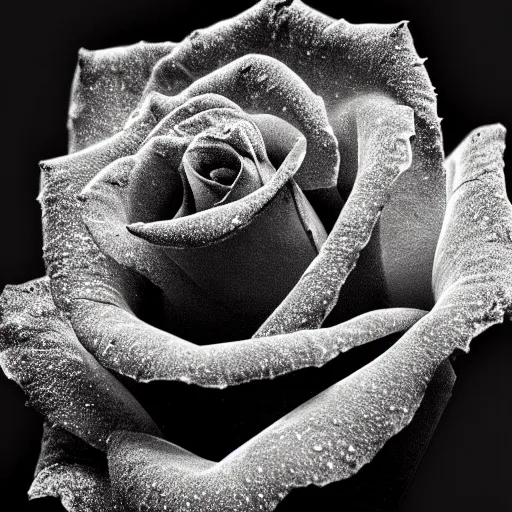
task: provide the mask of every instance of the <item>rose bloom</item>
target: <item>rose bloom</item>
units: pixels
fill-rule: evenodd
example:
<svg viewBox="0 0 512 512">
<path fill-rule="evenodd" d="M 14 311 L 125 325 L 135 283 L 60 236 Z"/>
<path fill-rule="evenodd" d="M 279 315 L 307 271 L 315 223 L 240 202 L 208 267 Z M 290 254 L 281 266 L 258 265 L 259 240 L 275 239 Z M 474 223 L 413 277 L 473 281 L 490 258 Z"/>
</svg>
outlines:
<svg viewBox="0 0 512 512">
<path fill-rule="evenodd" d="M 42 449 L 30 497 L 56 496 L 71 511 L 123 510 L 222 511 L 292 510 L 320 505 L 333 495 L 351 510 L 377 510 L 387 499 L 395 504 L 404 492 L 450 395 L 455 378 L 448 357 L 512 311 L 512 210 L 506 195 L 503 174 L 504 128 L 495 124 L 477 129 L 445 160 L 434 91 L 405 23 L 356 25 L 332 19 L 297 1 L 263 1 L 236 17 L 192 33 L 180 43 L 149 43 L 79 54 L 69 111 L 69 155 L 41 162 L 41 202 L 46 277 L 4 290 L 1 301 L 0 361 L 5 374 L 17 382 L 46 421 Z"/>
</svg>

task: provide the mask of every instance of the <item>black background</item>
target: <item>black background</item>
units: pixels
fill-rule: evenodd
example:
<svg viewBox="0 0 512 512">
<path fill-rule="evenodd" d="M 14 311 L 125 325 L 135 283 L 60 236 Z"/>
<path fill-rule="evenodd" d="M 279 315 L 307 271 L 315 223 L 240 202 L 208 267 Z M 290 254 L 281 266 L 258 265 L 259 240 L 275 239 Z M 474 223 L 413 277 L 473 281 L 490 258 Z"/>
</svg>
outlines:
<svg viewBox="0 0 512 512">
<path fill-rule="evenodd" d="M 66 153 L 66 118 L 68 97 L 78 48 L 96 49 L 132 43 L 142 39 L 150 41 L 180 40 L 192 30 L 236 14 L 254 3 L 246 0 L 234 3 L 200 0 L 134 1 L 97 0 L 28 2 L 9 1 L 3 13 L 2 78 L 2 143 L 0 199 L 1 239 L 0 285 L 22 282 L 44 274 L 41 256 L 40 211 L 36 202 L 39 160 Z M 401 512 L 444 511 L 512 511 L 512 431 L 512 328 L 509 324 L 493 328 L 473 343 L 471 354 L 459 357 L 456 367 L 458 378 L 452 399 L 401 507 Z M 500 122 L 512 128 L 511 5 L 504 0 L 488 0 L 477 3 L 436 0 L 422 2 L 375 0 L 330 3 L 325 1 L 311 0 L 309 4 L 330 15 L 353 22 L 395 22 L 408 18 L 419 55 L 429 57 L 427 68 L 439 95 L 439 115 L 444 118 L 443 129 L 447 154 L 472 129 L 482 124 Z M 26 496 L 39 448 L 41 421 L 37 414 L 24 406 L 24 395 L 14 384 L 0 377 L 0 508 L 7 510 L 43 510 L 43 505 L 26 505 Z M 512 175 L 509 171 L 509 193 L 512 186 Z M 332 508 L 342 510 L 341 502 Z"/>
</svg>

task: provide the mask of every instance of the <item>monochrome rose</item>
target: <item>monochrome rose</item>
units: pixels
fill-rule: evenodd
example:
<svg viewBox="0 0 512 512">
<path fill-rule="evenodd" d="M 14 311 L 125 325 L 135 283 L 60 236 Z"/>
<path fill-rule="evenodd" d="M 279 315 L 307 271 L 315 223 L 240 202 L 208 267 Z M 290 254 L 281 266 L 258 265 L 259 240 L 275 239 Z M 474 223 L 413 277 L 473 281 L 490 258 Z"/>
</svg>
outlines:
<svg viewBox="0 0 512 512">
<path fill-rule="evenodd" d="M 410 423 L 420 404 L 432 414 L 415 427 L 428 441 L 454 381 L 447 359 L 456 348 L 468 350 L 470 339 L 511 312 L 512 211 L 505 193 L 502 166 L 504 131 L 499 125 L 477 129 L 445 162 L 435 96 L 422 60 L 418 58 L 405 22 L 394 25 L 356 25 L 330 19 L 297 1 L 264 1 L 237 17 L 192 34 L 180 43 L 147 43 L 95 52 L 80 51 L 69 112 L 70 154 L 42 163 L 41 201 L 47 277 L 5 290 L 1 300 L 0 362 L 6 374 L 18 382 L 47 423 L 31 497 L 59 496 L 67 510 L 273 510 L 292 489 L 331 483 L 352 477 L 376 456 L 386 442 Z M 140 383 L 166 381 L 224 390 L 253 381 L 270 380 L 346 357 L 340 353 L 405 329 L 408 333 L 380 356 L 319 394 L 299 396 L 304 405 L 282 409 L 283 416 L 216 463 L 183 449 L 138 396 Z M 406 477 L 400 477 L 402 491 L 413 469 L 405 468 Z M 411 467 L 422 455 L 418 448 Z"/>
</svg>

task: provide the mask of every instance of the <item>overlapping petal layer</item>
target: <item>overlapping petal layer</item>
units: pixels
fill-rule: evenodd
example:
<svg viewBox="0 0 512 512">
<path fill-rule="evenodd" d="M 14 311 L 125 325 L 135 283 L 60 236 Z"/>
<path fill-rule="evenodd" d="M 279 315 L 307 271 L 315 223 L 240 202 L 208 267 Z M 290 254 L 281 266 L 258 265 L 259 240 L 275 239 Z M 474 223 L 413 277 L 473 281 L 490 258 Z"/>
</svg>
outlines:
<svg viewBox="0 0 512 512">
<path fill-rule="evenodd" d="M 416 54 L 406 22 L 387 25 L 368 24 L 353 25 L 343 20 L 336 21 L 297 1 L 264 0 L 240 15 L 205 29 L 196 31 L 175 46 L 155 65 L 144 94 L 157 90 L 165 94 L 178 95 L 200 83 L 204 84 L 207 76 L 223 69 L 232 71 L 225 94 L 234 94 L 243 105 L 255 113 L 266 114 L 267 102 L 279 93 L 272 67 L 283 65 L 302 79 L 325 103 L 328 117 L 340 146 L 342 159 L 337 184 L 344 195 L 348 194 L 357 173 L 357 134 L 353 127 L 359 96 L 367 94 L 385 95 L 414 109 L 416 119 L 416 137 L 413 144 L 413 161 L 411 172 L 400 177 L 377 225 L 377 233 L 368 249 L 375 261 L 376 282 L 370 291 L 368 286 L 361 286 L 355 291 L 369 301 L 373 294 L 378 294 L 395 304 L 426 308 L 433 304 L 430 288 L 432 261 L 443 217 L 444 204 L 443 157 L 441 134 L 436 109 L 436 99 L 422 59 Z M 270 131 L 263 129 L 266 144 L 280 155 L 288 154 L 293 138 L 281 134 L 288 131 L 283 123 L 269 122 Z M 340 206 L 336 190 L 327 190 L 315 194 L 320 209 L 329 210 Z M 291 103 L 278 104 L 275 114 L 287 118 Z M 252 54 L 267 55 L 267 60 L 254 61 Z M 112 55 L 124 55 L 125 50 L 114 49 Z M 238 98 L 240 90 L 247 90 L 247 97 Z M 326 177 L 330 175 L 324 168 L 321 173 Z M 72 106 L 79 98 L 72 97 Z M 126 57 L 126 66 L 130 65 L 130 59 Z"/>
<path fill-rule="evenodd" d="M 7 287 L 1 297 L 0 363 L 5 374 L 17 382 L 29 397 L 30 404 L 51 422 L 57 424 L 96 448 L 105 450 L 107 439 L 115 430 L 141 431 L 158 435 L 160 431 L 141 406 L 126 389 L 81 346 L 63 312 L 55 307 L 51 298 L 48 279 L 43 278 L 23 285 Z"/>
<path fill-rule="evenodd" d="M 180 43 L 143 44 L 98 52 L 81 51 L 70 108 L 70 155 L 43 163 L 42 200 L 47 278 L 7 289 L 0 300 L 0 362 L 4 371 L 26 391 L 32 404 L 50 420 L 31 497 L 58 496 L 71 512 L 123 509 L 204 510 L 272 510 L 291 489 L 324 484 L 353 476 L 392 437 L 411 421 L 437 368 L 456 349 L 468 350 L 471 339 L 512 311 L 512 209 L 506 195 L 502 166 L 504 131 L 500 126 L 483 127 L 471 134 L 447 160 L 447 186 L 444 194 L 443 152 L 434 92 L 405 25 L 355 25 L 330 19 L 297 1 L 265 0 L 240 16 L 194 33 Z M 277 376 L 310 366 L 321 366 L 347 349 L 411 327 L 401 340 L 379 358 L 290 413 L 219 462 L 208 461 L 162 439 L 158 427 L 124 386 L 106 368 L 139 381 L 178 380 L 206 387 L 223 387 Z M 338 302 L 340 291 L 364 247 L 376 273 L 372 286 L 355 289 L 364 304 L 370 294 L 391 302 L 433 308 L 430 313 L 406 307 L 372 311 L 329 328 L 318 329 Z M 156 293 L 168 322 L 161 331 L 140 319 L 147 298 Z M 341 210 L 340 194 L 348 199 L 328 238 L 307 196 L 323 209 Z M 219 270 L 231 265 L 231 279 L 219 279 Z M 240 247 L 253 251 L 251 258 L 235 256 Z M 354 279 L 369 270 L 360 264 Z"/>
<path fill-rule="evenodd" d="M 95 512 L 100 511 L 110 512 L 116 510 L 112 499 L 110 483 L 105 456 L 68 432 L 58 427 L 45 424 L 41 451 L 34 481 L 28 493 L 30 499 L 49 497 L 59 498 L 66 509 L 71 512 Z"/>
<path fill-rule="evenodd" d="M 136 433 L 115 433 L 109 448 L 109 466 L 116 500 L 128 510 L 136 510 L 141 502 L 154 509 L 165 505 L 175 511 L 187 510 L 199 499 L 203 510 L 273 510 L 290 489 L 311 484 L 320 485 L 350 477 L 373 458 L 387 440 L 407 425 L 420 405 L 427 386 L 439 365 L 456 349 L 468 350 L 471 339 L 512 312 L 512 241 L 509 235 L 512 227 L 512 207 L 505 194 L 502 158 L 504 131 L 500 126 L 484 127 L 471 135 L 454 154 L 448 185 L 448 210 L 438 248 L 437 271 L 453 277 L 453 283 L 448 286 L 446 278 L 440 281 L 438 302 L 432 311 L 411 328 L 395 345 L 374 361 L 287 415 L 218 463 L 205 460 L 161 439 Z M 483 223 L 474 223 L 475 211 L 482 215 Z M 452 251 L 457 251 L 457 257 L 444 258 Z M 489 250 L 496 256 L 489 264 Z M 471 240 L 472 250 L 462 247 Z M 134 484 L 133 473 L 139 474 Z"/>
</svg>

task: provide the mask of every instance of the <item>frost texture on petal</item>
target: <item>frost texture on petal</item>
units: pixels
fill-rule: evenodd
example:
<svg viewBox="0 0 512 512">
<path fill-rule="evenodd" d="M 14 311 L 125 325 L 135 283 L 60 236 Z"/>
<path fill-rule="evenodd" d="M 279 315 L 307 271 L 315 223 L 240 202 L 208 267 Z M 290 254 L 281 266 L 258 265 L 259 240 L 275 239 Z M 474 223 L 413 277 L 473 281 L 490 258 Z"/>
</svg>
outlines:
<svg viewBox="0 0 512 512">
<path fill-rule="evenodd" d="M 371 312 L 330 328 L 222 343 L 197 345 L 150 326 L 118 308 L 102 304 L 91 305 L 91 315 L 80 325 L 88 335 L 83 338 L 92 340 L 88 348 L 95 354 L 101 364 L 119 373 L 144 382 L 155 380 L 174 380 L 211 388 L 221 388 L 261 379 L 270 379 L 307 367 L 319 367 L 351 348 L 408 328 L 421 318 L 426 312 L 420 310 L 396 308 Z"/>
<path fill-rule="evenodd" d="M 148 43 L 143 41 L 138 44 L 96 51 L 80 50 L 72 90 L 68 117 L 69 147 L 70 153 L 78 151 L 110 137 L 122 129 L 127 118 L 139 102 L 143 90 L 155 64 L 173 49 L 175 43 Z"/>
<path fill-rule="evenodd" d="M 42 185 L 39 199 L 42 209 L 43 237 L 43 253 L 47 274 L 51 279 L 52 293 L 57 306 L 64 310 L 70 310 L 75 300 L 89 298 L 100 300 L 126 307 L 132 296 L 137 294 L 137 289 L 141 287 L 136 278 L 104 255 L 93 241 L 81 219 L 82 204 L 78 197 L 85 185 L 108 164 L 135 151 L 158 122 L 152 110 L 155 103 L 154 97 L 148 99 L 140 111 L 139 117 L 127 128 L 104 142 L 76 153 L 41 163 L 42 175 L 41 181 Z"/>
<path fill-rule="evenodd" d="M 276 196 L 299 169 L 306 154 L 306 144 L 304 139 L 300 139 L 269 183 L 240 200 L 192 215 L 177 219 L 161 221 L 148 224 L 131 224 L 127 229 L 133 234 L 153 244 L 178 249 L 201 247 L 220 242 L 246 227 L 259 215 Z"/>
<path fill-rule="evenodd" d="M 304 189 L 310 189 L 334 186 L 337 180 L 339 162 L 338 143 L 329 122 L 323 99 L 312 92 L 305 82 L 282 62 L 264 55 L 246 55 L 196 81 L 180 94 L 188 97 L 200 94 L 215 93 L 225 96 L 247 111 L 256 113 L 260 112 L 278 116 L 302 132 L 308 141 L 308 152 L 303 165 L 296 177 L 298 184 Z"/>
<path fill-rule="evenodd" d="M 332 231 L 315 259 L 287 297 L 258 330 L 255 336 L 263 336 L 319 327 L 337 302 L 340 290 L 356 263 L 360 252 L 368 242 L 374 227 L 390 193 L 391 187 L 399 175 L 410 167 L 411 161 L 410 137 L 414 134 L 414 122 L 413 111 L 408 107 L 396 105 L 387 99 L 370 96 L 361 102 L 358 115 L 358 133 L 359 171 L 352 191 Z"/>
<path fill-rule="evenodd" d="M 336 21 L 297 1 L 264 0 L 237 16 L 201 30 L 194 31 L 156 65 L 145 92 L 157 90 L 166 94 L 177 94 L 183 90 L 178 80 L 184 69 L 196 80 L 248 54 L 262 54 L 279 60 L 305 81 L 312 91 L 324 100 L 331 124 L 338 139 L 342 158 L 339 176 L 339 185 L 344 194 L 348 194 L 357 170 L 354 146 L 356 135 L 352 120 L 354 116 L 353 104 L 361 94 L 382 94 L 414 109 L 416 118 L 416 138 L 412 144 L 413 156 L 411 172 L 403 174 L 394 186 L 392 195 L 377 226 L 381 240 L 370 248 L 382 260 L 378 275 L 380 294 L 386 294 L 392 304 L 405 304 L 426 309 L 433 304 L 430 288 L 432 261 L 443 218 L 444 200 L 443 150 L 435 93 L 427 74 L 423 61 L 417 54 L 406 22 L 391 24 L 352 24 L 344 20 Z"/>
<path fill-rule="evenodd" d="M 141 406 L 125 388 L 80 345 L 69 322 L 63 313 L 55 307 L 50 294 L 49 279 L 43 278 L 23 285 L 6 287 L 0 299 L 0 364 L 7 377 L 17 382 L 28 396 L 30 404 L 51 422 L 60 426 L 99 449 L 105 449 L 108 436 L 114 431 L 124 428 L 158 435 L 159 430 Z"/>
<path fill-rule="evenodd" d="M 435 296 L 440 298 L 453 287 L 466 281 L 477 282 L 495 282 L 498 290 L 510 283 L 512 276 L 512 217 L 506 191 L 503 169 L 503 153 L 505 146 L 505 128 L 500 125 L 487 125 L 474 130 L 454 151 L 447 159 L 447 207 L 445 220 L 436 251 L 433 280 Z M 468 301 L 473 299 L 468 294 Z"/>
<path fill-rule="evenodd" d="M 305 150 L 299 143 L 268 183 L 243 199 L 189 216 L 142 225 L 139 233 L 133 224 L 129 230 L 147 239 L 151 244 L 130 235 L 125 226 L 140 213 L 150 217 L 156 215 L 157 205 L 174 203 L 173 195 L 179 186 L 171 180 L 179 181 L 178 167 L 186 146 L 182 136 L 162 135 L 159 128 L 155 134 L 136 156 L 116 161 L 97 176 L 83 192 L 87 202 L 83 213 L 85 221 L 99 246 L 108 254 L 127 267 L 136 269 L 168 293 L 171 300 L 186 299 L 187 281 L 181 269 L 188 269 L 195 255 L 190 253 L 193 237 L 199 235 L 210 245 L 253 222 L 253 218 L 242 213 L 250 207 L 249 214 L 267 216 L 274 228 L 285 215 L 273 211 L 261 213 L 265 206 L 261 199 L 277 202 L 282 198 L 272 197 L 300 165 Z M 258 340 L 199 346 L 145 324 L 126 311 L 103 303 L 90 306 L 91 311 L 81 314 L 76 325 L 81 339 L 103 365 L 120 373 L 144 381 L 163 379 L 184 381 L 210 387 L 223 387 L 256 379 L 268 378 L 308 366 L 320 366 L 350 347 L 408 327 L 424 314 L 413 310 L 375 312 L 329 330 Z M 170 235 L 176 239 L 176 227 L 186 226 L 181 230 L 187 237 L 183 252 L 170 252 L 168 247 L 160 248 L 157 244 L 171 244 Z M 182 304 L 179 310 L 196 312 L 198 300 L 202 302 L 202 317 L 206 314 L 208 295 L 198 288 L 193 298 L 197 305 Z M 213 252 L 196 254 L 208 265 L 215 263 Z M 250 277 L 239 292 L 247 296 L 255 291 L 247 289 Z M 140 204 L 146 204 L 151 196 L 153 202 L 144 212 L 140 212 Z M 273 264 L 280 253 L 272 243 Z M 162 190 L 159 184 L 165 180 L 170 188 Z M 257 243 L 242 244 L 256 250 Z M 264 234 L 255 227 L 257 236 Z M 233 257 L 233 264 L 241 264 Z M 220 262 L 225 267 L 226 257 Z M 246 311 L 253 307 L 248 303 Z"/>
<path fill-rule="evenodd" d="M 41 452 L 36 471 L 36 475 L 28 494 L 30 499 L 49 497 L 59 498 L 68 512 L 93 512 L 102 511 L 109 512 L 114 510 L 106 461 L 104 454 L 96 450 L 68 432 L 58 427 L 45 424 Z"/>
<path fill-rule="evenodd" d="M 186 510 L 199 499 L 202 509 L 211 511 L 234 510 L 246 511 L 273 510 L 291 489 L 312 484 L 320 486 L 352 476 L 365 464 L 370 462 L 386 441 L 408 425 L 422 401 L 429 382 L 442 362 L 456 349 L 468 350 L 470 340 L 492 325 L 501 322 L 512 310 L 512 240 L 499 234 L 509 233 L 512 222 L 512 207 L 505 194 L 502 157 L 504 131 L 500 126 L 481 129 L 466 140 L 457 153 L 448 183 L 449 202 L 437 262 L 441 269 L 454 275 L 454 281 L 445 288 L 441 286 L 439 299 L 433 310 L 419 321 L 392 347 L 371 363 L 318 395 L 282 418 L 218 463 L 207 461 L 164 441 L 143 434 L 115 433 L 109 446 L 109 469 L 116 501 L 128 510 L 136 510 L 140 503 L 156 508 L 164 505 L 177 512 Z M 472 251 L 461 251 L 443 262 L 443 255 L 467 239 L 473 241 Z M 474 222 L 473 216 L 480 211 L 486 216 L 486 225 Z M 490 248 L 494 248 L 496 257 L 491 265 L 487 262 Z M 489 237 L 497 229 L 498 237 Z"/>
</svg>

